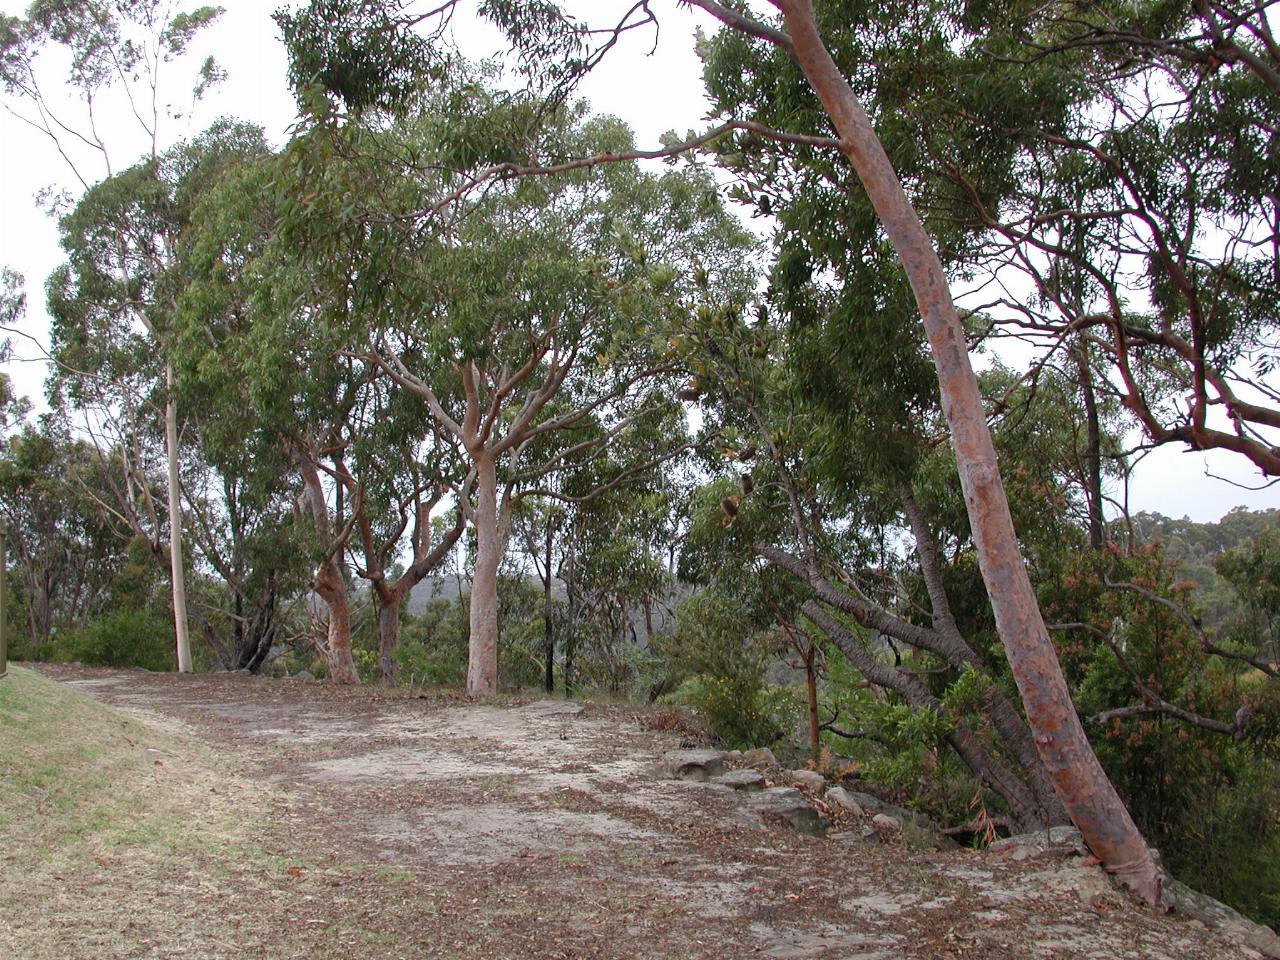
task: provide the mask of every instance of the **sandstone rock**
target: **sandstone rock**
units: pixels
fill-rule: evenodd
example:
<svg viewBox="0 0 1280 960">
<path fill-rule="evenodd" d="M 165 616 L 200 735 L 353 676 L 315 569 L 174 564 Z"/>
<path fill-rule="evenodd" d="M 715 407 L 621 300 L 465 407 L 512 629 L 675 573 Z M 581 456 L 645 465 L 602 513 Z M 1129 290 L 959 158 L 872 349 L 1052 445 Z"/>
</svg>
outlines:
<svg viewBox="0 0 1280 960">
<path fill-rule="evenodd" d="M 1167 908 L 1201 921 L 1211 928 L 1232 939 L 1236 940 L 1272 960 L 1280 959 L 1280 937 L 1268 927 L 1255 923 L 1228 906 L 1208 896 L 1195 891 L 1162 871 L 1162 897 Z"/>
<path fill-rule="evenodd" d="M 891 815 L 896 815 L 906 811 L 871 794 L 863 792 L 846 789 L 846 794 L 864 810 L 869 813 L 885 813 Z"/>
<path fill-rule="evenodd" d="M 671 750 L 665 754 L 664 765 L 667 775 L 675 779 L 705 782 L 722 773 L 723 765 L 720 753 L 714 750 L 702 749 Z"/>
<path fill-rule="evenodd" d="M 758 809 L 761 816 L 767 823 L 776 823 L 785 825 L 799 832 L 820 837 L 825 836 L 828 823 L 811 805 L 805 802 L 799 790 L 787 787 L 773 787 L 762 791 L 758 796 Z"/>
<path fill-rule="evenodd" d="M 803 788 L 817 790 L 821 789 L 825 785 L 826 781 L 825 777 L 821 774 L 815 771 L 801 769 L 789 771 L 788 778 L 794 783 Z"/>
<path fill-rule="evenodd" d="M 778 762 L 772 751 L 766 747 L 760 747 L 745 752 L 742 756 L 742 761 L 747 764 L 754 767 L 774 767 L 778 766 Z"/>
<path fill-rule="evenodd" d="M 866 815 L 863 808 L 846 789 L 837 785 L 826 792 L 825 799 L 832 805 L 860 817 Z"/>
<path fill-rule="evenodd" d="M 711 783 L 727 786 L 735 790 L 756 791 L 763 789 L 765 780 L 761 773 L 753 769 L 742 769 L 730 771 L 710 778 Z"/>
<path fill-rule="evenodd" d="M 1024 860 L 1037 855 L 1070 854 L 1087 856 L 1089 852 L 1079 832 L 1074 826 L 1064 825 L 1050 828 L 1046 830 L 1016 835 L 998 840 L 989 845 L 987 849 L 993 853 L 1002 854 L 1016 860 Z"/>
<path fill-rule="evenodd" d="M 942 833 L 941 827 L 927 815 L 886 802 L 868 793 L 845 790 L 847 796 L 862 809 L 865 814 L 883 814 L 898 821 L 906 840 L 914 849 L 950 849 L 959 846 L 951 838 Z"/>
<path fill-rule="evenodd" d="M 583 704 L 565 700 L 545 699 L 528 704 L 522 708 L 522 712 L 528 715 L 538 717 L 575 717 L 581 715 L 585 710 Z"/>
<path fill-rule="evenodd" d="M 872 823 L 877 830 L 886 838 L 895 836 L 902 831 L 903 826 L 902 821 L 895 817 L 881 813 L 877 813 L 872 818 Z"/>
<path fill-rule="evenodd" d="M 758 798 L 761 803 L 778 803 L 789 802 L 804 803 L 804 797 L 800 790 L 792 787 L 776 786 L 763 790 Z"/>
</svg>

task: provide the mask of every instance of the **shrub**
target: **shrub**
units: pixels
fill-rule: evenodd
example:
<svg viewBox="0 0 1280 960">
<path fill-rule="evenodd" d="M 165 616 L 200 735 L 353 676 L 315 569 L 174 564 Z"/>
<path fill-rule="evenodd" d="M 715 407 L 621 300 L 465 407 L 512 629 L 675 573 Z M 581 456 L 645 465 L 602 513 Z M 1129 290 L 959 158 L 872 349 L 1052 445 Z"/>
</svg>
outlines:
<svg viewBox="0 0 1280 960">
<path fill-rule="evenodd" d="M 400 677 L 405 681 L 430 686 L 462 686 L 465 681 L 467 666 L 467 643 L 468 629 L 465 599 L 453 600 L 437 599 L 430 602 L 420 615 L 406 615 L 402 623 L 396 655 Z"/>
<path fill-rule="evenodd" d="M 655 638 L 654 656 L 667 662 L 669 674 L 679 686 L 665 700 L 694 706 L 720 738 L 732 747 L 745 748 L 773 743 L 793 729 L 798 721 L 800 705 L 796 692 L 766 683 L 766 671 L 775 649 L 767 636 L 756 630 L 743 604 L 710 592 L 688 600 L 677 609 L 675 634 L 668 638 Z"/>
<path fill-rule="evenodd" d="M 173 670 L 175 665 L 175 644 L 172 623 L 155 610 L 125 608 L 103 614 L 88 621 L 83 627 L 63 632 L 55 637 L 49 649 L 49 659 L 56 662 L 80 662 L 92 665 L 118 667 L 139 667 L 159 671 Z"/>
</svg>

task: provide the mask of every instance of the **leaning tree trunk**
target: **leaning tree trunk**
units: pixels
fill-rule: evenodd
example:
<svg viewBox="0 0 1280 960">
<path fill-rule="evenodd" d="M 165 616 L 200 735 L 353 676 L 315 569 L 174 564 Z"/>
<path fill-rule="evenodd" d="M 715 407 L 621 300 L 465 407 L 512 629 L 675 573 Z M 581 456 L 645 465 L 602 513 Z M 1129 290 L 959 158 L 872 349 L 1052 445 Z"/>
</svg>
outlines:
<svg viewBox="0 0 1280 960">
<path fill-rule="evenodd" d="M 1022 716 L 998 684 L 990 677 L 976 653 L 961 633 L 953 614 L 942 574 L 941 551 L 909 483 L 904 483 L 900 492 L 904 510 L 913 533 L 922 573 L 930 599 L 934 628 L 946 653 L 945 660 L 960 671 L 969 665 L 986 683 L 980 699 L 981 708 L 1017 759 L 1040 805 L 1046 824 L 1060 824 L 1068 819 L 1037 750 L 1032 734 Z"/>
<path fill-rule="evenodd" d="M 182 542 L 182 522 L 176 400 L 174 396 L 174 372 L 172 364 L 166 364 L 166 382 L 168 393 L 164 412 L 166 444 L 169 524 L 170 528 L 170 556 L 172 587 L 172 605 L 175 628 L 177 664 L 179 672 L 188 673 L 193 671 L 189 638 Z"/>
<path fill-rule="evenodd" d="M 953 303 L 941 263 L 857 97 L 819 36 L 811 0 L 778 0 L 798 62 L 836 128 L 844 152 L 854 168 L 905 269 L 921 314 L 938 374 L 943 410 L 948 422 L 980 566 L 999 632 L 1041 756 L 1064 806 L 1094 854 L 1128 886 L 1151 905 L 1160 902 L 1160 878 L 1148 847 L 1087 741 L 1043 620 L 1019 549 L 977 383 L 968 355 L 965 333 Z"/>
<path fill-rule="evenodd" d="M 499 634 L 497 580 L 505 545 L 498 502 L 496 465 L 487 451 L 477 461 L 475 524 L 477 552 L 470 599 L 469 650 L 467 693 L 473 696 L 485 696 L 497 693 Z"/>
<path fill-rule="evenodd" d="M 975 733 L 964 722 L 958 722 L 944 736 L 978 781 L 996 791 L 1004 800 L 1017 829 L 1027 831 L 1041 830 L 1049 825 L 1043 818 L 1039 801 L 1018 776 L 987 750 Z M 874 685 L 897 692 L 914 709 L 946 717 L 945 708 L 918 677 L 903 669 L 883 663 L 854 636 L 825 611 L 817 601 L 811 599 L 804 604 L 801 611 L 837 645 L 848 660 Z"/>
</svg>

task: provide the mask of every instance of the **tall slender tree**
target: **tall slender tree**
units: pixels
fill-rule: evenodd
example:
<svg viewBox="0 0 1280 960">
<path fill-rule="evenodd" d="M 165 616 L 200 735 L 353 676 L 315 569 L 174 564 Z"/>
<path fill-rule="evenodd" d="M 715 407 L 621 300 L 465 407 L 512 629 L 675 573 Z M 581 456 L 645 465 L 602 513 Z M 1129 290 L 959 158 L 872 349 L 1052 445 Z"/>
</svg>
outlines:
<svg viewBox="0 0 1280 960">
<path fill-rule="evenodd" d="M 63 3 L 33 3 L 26 18 L 0 16 L 0 85 L 5 93 L 4 107 L 48 139 L 82 189 L 88 192 L 100 175 L 113 176 L 124 157 L 135 157 L 140 142 L 143 156 L 154 165 L 165 145 L 164 123 L 189 108 L 169 100 L 168 75 L 172 66 L 187 68 L 194 38 L 221 16 L 221 8 L 206 5 L 189 11 L 173 0 L 152 0 L 123 4 L 92 0 Z M 178 667 L 183 673 L 192 671 L 182 547 L 182 505 L 179 478 L 178 420 L 172 365 L 165 364 L 163 415 L 167 471 L 170 566 Z M 155 272 L 155 258 L 171 255 L 161 247 L 126 249 L 129 243 L 126 232 L 119 237 L 116 269 Z M 60 53 L 71 61 L 67 83 L 79 95 L 79 103 L 70 107 L 57 96 L 45 60 Z M 182 91 L 198 101 L 223 75 L 211 55 L 195 67 L 196 82 Z M 154 345 L 164 350 L 150 303 L 134 314 Z M 121 125 L 113 118 L 113 107 L 136 123 Z M 134 278 L 124 273 L 117 279 L 124 285 Z"/>
</svg>

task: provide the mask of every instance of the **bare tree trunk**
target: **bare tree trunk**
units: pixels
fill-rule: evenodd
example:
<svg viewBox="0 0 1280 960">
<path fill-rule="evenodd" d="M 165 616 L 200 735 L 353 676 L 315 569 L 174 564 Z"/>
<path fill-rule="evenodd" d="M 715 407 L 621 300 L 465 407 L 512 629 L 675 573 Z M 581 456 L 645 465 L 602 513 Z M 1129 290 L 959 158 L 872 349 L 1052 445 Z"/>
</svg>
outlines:
<svg viewBox="0 0 1280 960">
<path fill-rule="evenodd" d="M 949 427 L 980 565 L 998 629 L 1033 730 L 1036 744 L 1060 798 L 1094 855 L 1136 893 L 1151 905 L 1160 903 L 1160 878 L 1148 847 L 1088 743 L 1039 610 L 1037 600 L 1019 550 L 963 328 L 952 301 L 940 261 L 856 95 L 827 50 L 818 31 L 811 0 L 778 0 L 797 60 L 840 135 L 841 148 L 851 162 L 907 274 L 922 317 L 938 373 L 943 408 Z"/>
<path fill-rule="evenodd" d="M 818 760 L 820 753 L 820 728 L 816 676 L 816 650 L 814 644 L 810 643 L 805 653 L 804 660 L 806 675 L 806 687 L 808 711 L 808 720 L 809 742 L 811 754 L 814 760 Z"/>
<path fill-rule="evenodd" d="M 544 598 L 544 623 L 545 669 L 544 683 L 545 691 L 549 694 L 554 693 L 554 658 L 555 646 L 553 600 L 553 577 L 552 572 L 553 552 L 554 514 L 549 512 L 547 518 L 547 525 L 545 541 Z"/>
<path fill-rule="evenodd" d="M 474 521 L 477 551 L 470 598 L 470 624 L 467 693 L 473 696 L 491 695 L 497 693 L 499 632 L 497 583 L 499 566 L 506 548 L 498 501 L 496 466 L 491 455 L 486 451 L 477 461 L 476 501 Z"/>
<path fill-rule="evenodd" d="M 256 602 L 252 620 L 241 630 L 242 638 L 232 658 L 238 667 L 255 673 L 259 672 L 269 655 L 279 628 L 276 605 L 276 583 L 274 574 L 269 577 L 266 596 Z M 244 605 L 238 592 L 236 601 L 238 610 Z"/>
<path fill-rule="evenodd" d="M 193 670 L 189 638 L 182 542 L 182 521 L 176 400 L 174 396 L 174 371 L 171 363 L 166 363 L 166 376 L 167 396 L 164 415 L 165 421 L 169 523 L 170 529 L 170 561 L 172 584 L 172 605 L 175 628 L 177 665 L 180 672 L 189 673 Z"/>
<path fill-rule="evenodd" d="M 379 682 L 385 684 L 394 684 L 397 679 L 397 662 L 395 657 L 398 641 L 402 595 L 399 590 L 390 590 L 387 597 L 380 597 L 377 612 L 377 626 L 379 650 L 378 669 Z"/>
<path fill-rule="evenodd" d="M 576 549 L 573 535 L 568 540 L 569 554 L 561 568 L 566 589 L 566 613 L 562 637 L 564 653 L 563 682 L 566 697 L 572 697 L 574 693 L 574 661 L 576 652 L 577 638 L 578 598 L 576 575 Z"/>
<path fill-rule="evenodd" d="M 333 533 L 323 489 L 316 466 L 307 455 L 299 455 L 297 461 L 303 480 L 303 496 L 321 538 L 328 550 L 313 579 L 313 587 L 325 603 L 328 610 L 327 641 L 325 651 L 331 681 L 342 684 L 357 684 L 359 680 L 352 656 L 349 603 L 346 583 L 338 558 L 342 553 L 342 544 L 332 544 Z"/>
<path fill-rule="evenodd" d="M 315 579 L 315 589 L 324 601 L 328 612 L 328 623 L 325 653 L 331 681 L 340 684 L 359 684 L 359 677 L 354 665 L 352 653 L 350 611 L 346 585 L 339 564 L 331 557 L 322 566 Z"/>
</svg>

